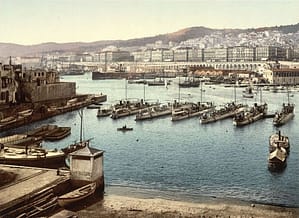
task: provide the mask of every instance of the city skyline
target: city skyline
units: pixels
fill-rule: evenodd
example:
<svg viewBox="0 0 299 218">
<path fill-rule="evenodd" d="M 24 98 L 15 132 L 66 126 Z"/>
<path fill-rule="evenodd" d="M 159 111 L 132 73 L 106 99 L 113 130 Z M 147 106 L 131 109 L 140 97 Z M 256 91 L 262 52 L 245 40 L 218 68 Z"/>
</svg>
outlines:
<svg viewBox="0 0 299 218">
<path fill-rule="evenodd" d="M 262 1 L 256 0 L 251 1 L 239 0 L 218 0 L 213 1 L 177 0 L 114 0 L 110 1 L 106 0 L 90 0 L 86 1 L 80 0 L 46 0 L 42 1 L 34 0 L 0 0 L 0 18 L 1 22 L 0 26 L 2 33 L 0 36 L 0 42 L 5 43 L 13 43 L 27 45 L 49 42 L 65 43 L 66 42 L 90 42 L 104 40 L 123 40 L 135 38 L 139 38 L 174 32 L 188 27 L 201 26 L 220 29 L 227 28 L 238 28 L 242 29 L 286 25 L 294 24 L 298 23 L 297 11 L 299 10 L 299 2 L 292 0 L 287 1 L 277 0 L 266 0 Z"/>
</svg>

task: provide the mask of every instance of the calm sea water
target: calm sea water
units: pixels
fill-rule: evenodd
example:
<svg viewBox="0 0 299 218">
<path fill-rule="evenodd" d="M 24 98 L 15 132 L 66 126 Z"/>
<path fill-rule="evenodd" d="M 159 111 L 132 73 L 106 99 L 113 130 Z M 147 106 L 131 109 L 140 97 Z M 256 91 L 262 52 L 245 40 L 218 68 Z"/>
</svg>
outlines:
<svg viewBox="0 0 299 218">
<path fill-rule="evenodd" d="M 173 122 L 167 117 L 141 122 L 135 122 L 133 116 L 113 121 L 110 117 L 100 118 L 96 117 L 97 110 L 84 109 L 84 139 L 93 138 L 90 146 L 105 150 L 104 160 L 105 180 L 107 187 L 118 187 L 131 188 L 135 190 L 146 191 L 170 198 L 183 198 L 197 201 L 204 196 L 229 199 L 233 199 L 299 207 L 299 144 L 298 125 L 299 115 L 297 111 L 295 118 L 287 124 L 280 128 L 281 132 L 289 137 L 291 145 L 290 155 L 287 160 L 288 166 L 282 173 L 270 173 L 267 168 L 268 148 L 268 137 L 279 130 L 272 125 L 272 118 L 265 119 L 244 127 L 235 127 L 229 119 L 206 125 L 201 125 L 197 117 L 177 122 Z M 119 99 L 132 98 L 143 98 L 145 90 L 145 98 L 162 102 L 170 102 L 179 97 L 178 78 L 168 88 L 162 87 L 151 87 L 135 84 L 127 84 L 127 93 L 125 80 L 102 80 L 92 81 L 90 73 L 83 76 L 65 76 L 61 81 L 75 81 L 77 85 L 77 93 L 103 93 L 108 95 L 108 103 L 116 103 Z M 234 89 L 224 87 L 220 85 L 214 86 L 204 85 L 202 95 L 199 88 L 180 89 L 180 96 L 182 101 L 211 101 L 219 105 L 234 100 Z M 72 127 L 72 134 L 63 140 L 56 143 L 44 143 L 47 148 L 62 148 L 79 139 L 80 118 L 77 111 L 68 113 L 10 131 L 9 133 L 25 131 L 46 123 Z M 268 103 L 269 113 L 280 109 L 283 102 L 287 102 L 287 93 L 274 93 L 263 91 L 262 96 L 264 101 Z M 237 101 L 251 105 L 256 101 L 260 102 L 259 93 L 253 100 L 244 100 L 241 95 L 243 89 L 237 88 Z M 123 133 L 115 130 L 125 124 L 135 130 Z M 298 105 L 299 93 L 297 89 L 290 100 Z"/>
</svg>

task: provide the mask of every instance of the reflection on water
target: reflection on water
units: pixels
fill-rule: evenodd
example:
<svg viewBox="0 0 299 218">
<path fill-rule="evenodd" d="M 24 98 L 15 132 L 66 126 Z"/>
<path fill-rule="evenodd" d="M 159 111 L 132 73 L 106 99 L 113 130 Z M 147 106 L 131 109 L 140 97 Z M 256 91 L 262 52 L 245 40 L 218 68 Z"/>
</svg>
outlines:
<svg viewBox="0 0 299 218">
<path fill-rule="evenodd" d="M 299 168 L 299 157 L 298 120 L 299 116 L 297 111 L 294 119 L 286 125 L 280 128 L 282 133 L 290 137 L 291 149 L 287 167 L 284 172 L 277 174 L 269 172 L 267 168 L 268 146 L 268 137 L 277 130 L 272 124 L 272 119 L 265 119 L 241 128 L 234 127 L 230 119 L 202 126 L 197 118 L 193 118 L 179 122 L 171 122 L 170 116 L 144 122 L 135 122 L 133 116 L 113 121 L 110 117 L 96 118 L 97 110 L 85 109 L 83 124 L 84 128 L 83 135 L 85 139 L 92 138 L 91 145 L 105 151 L 105 157 L 104 162 L 106 183 L 108 187 L 119 185 L 123 187 L 151 190 L 157 195 L 174 196 L 183 196 L 194 200 L 199 199 L 203 196 L 211 196 L 219 198 L 229 198 L 295 206 L 299 206 L 299 179 L 297 175 Z M 64 81 L 77 81 L 78 93 L 104 93 L 108 95 L 108 103 L 112 103 L 125 98 L 125 80 L 102 80 L 92 81 L 89 75 L 64 77 Z M 42 124 L 48 123 L 72 127 L 72 134 L 61 141 L 53 143 L 45 141 L 44 146 L 60 148 L 79 140 L 80 119 L 76 111 L 62 115 L 11 131 L 9 133 L 25 131 Z M 158 99 L 162 102 L 171 101 L 179 96 L 178 82 L 176 78 L 168 88 L 163 87 L 150 87 L 137 84 L 128 84 L 127 94 L 128 98 L 143 98 L 145 89 L 146 99 Z M 203 101 L 210 101 L 219 105 L 234 100 L 234 89 L 220 86 L 204 86 L 205 91 L 202 95 Z M 264 91 L 262 97 L 268 104 L 269 111 L 274 112 L 280 109 L 283 102 L 287 101 L 286 93 L 273 93 Z M 200 88 L 190 88 L 188 89 L 180 89 L 180 95 L 184 101 L 200 101 L 201 97 Z M 255 95 L 255 99 L 241 99 L 243 89 L 237 88 L 237 101 L 251 105 L 256 101 L 259 101 L 259 94 Z M 121 132 L 116 129 L 126 124 L 135 130 L 128 132 Z M 295 92 L 292 100 L 298 106 L 299 93 Z"/>
</svg>

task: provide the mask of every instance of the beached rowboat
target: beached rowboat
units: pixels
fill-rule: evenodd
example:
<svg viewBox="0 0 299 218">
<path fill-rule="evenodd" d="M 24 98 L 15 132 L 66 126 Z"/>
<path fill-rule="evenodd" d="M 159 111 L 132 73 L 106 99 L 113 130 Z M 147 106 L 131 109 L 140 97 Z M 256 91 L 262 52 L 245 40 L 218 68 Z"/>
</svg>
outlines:
<svg viewBox="0 0 299 218">
<path fill-rule="evenodd" d="M 96 183 L 94 182 L 79 188 L 73 191 L 67 193 L 61 196 L 59 196 L 57 200 L 59 205 L 62 207 L 64 207 L 76 202 L 85 198 L 91 195 L 95 192 L 96 188 Z"/>
</svg>

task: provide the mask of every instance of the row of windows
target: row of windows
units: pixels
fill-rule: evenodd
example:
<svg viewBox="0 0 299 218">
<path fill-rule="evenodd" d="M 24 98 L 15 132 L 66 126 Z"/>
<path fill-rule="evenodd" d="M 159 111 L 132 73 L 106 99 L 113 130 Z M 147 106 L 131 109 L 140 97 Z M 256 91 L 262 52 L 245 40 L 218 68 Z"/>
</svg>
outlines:
<svg viewBox="0 0 299 218">
<path fill-rule="evenodd" d="M 276 72 L 275 71 L 274 76 L 281 77 L 299 77 L 299 71 L 295 72 Z"/>
</svg>

